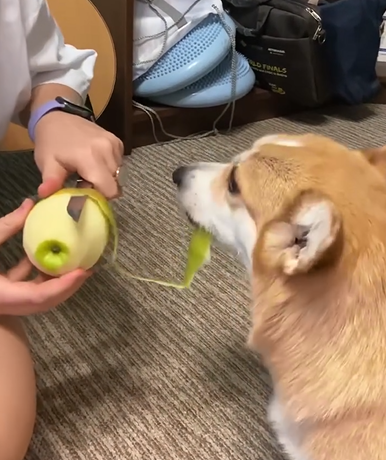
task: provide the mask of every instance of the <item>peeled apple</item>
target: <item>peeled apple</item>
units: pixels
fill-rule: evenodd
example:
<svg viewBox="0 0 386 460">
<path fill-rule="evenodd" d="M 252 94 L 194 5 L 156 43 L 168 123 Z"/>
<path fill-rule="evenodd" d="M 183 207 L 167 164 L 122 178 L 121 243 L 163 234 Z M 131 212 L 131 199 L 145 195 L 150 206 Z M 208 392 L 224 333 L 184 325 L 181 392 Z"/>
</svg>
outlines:
<svg viewBox="0 0 386 460">
<path fill-rule="evenodd" d="M 113 263 L 115 263 L 118 243 L 118 234 L 116 220 L 108 202 L 100 193 L 93 189 L 81 189 L 70 188 L 64 189 L 37 203 L 30 212 L 25 223 L 23 233 L 23 246 L 27 256 L 33 265 L 42 272 L 51 276 L 59 276 L 79 268 L 88 270 L 95 266 L 103 254 L 110 240 L 113 239 Z M 115 269 L 124 276 L 141 281 L 150 282 L 179 289 L 189 288 L 198 270 L 210 260 L 210 251 L 212 240 L 212 235 L 201 228 L 196 228 L 192 234 L 188 250 L 185 274 L 182 283 L 169 282 L 141 277 L 130 274 L 123 268 L 115 265 Z M 71 197 L 87 194 L 88 198 L 85 203 L 79 221 L 75 222 L 68 214 L 67 207 Z"/>
<path fill-rule="evenodd" d="M 94 189 L 74 189 L 68 188 L 60 191 L 38 202 L 32 209 L 27 217 L 23 231 L 23 246 L 27 256 L 33 265 L 42 272 L 51 276 L 59 276 L 79 268 L 87 270 L 93 267 L 101 257 L 109 241 L 110 227 L 109 221 L 112 216 L 112 212 L 106 199 Z M 72 196 L 85 195 L 89 197 L 86 201 L 78 223 L 67 214 L 67 206 Z"/>
</svg>

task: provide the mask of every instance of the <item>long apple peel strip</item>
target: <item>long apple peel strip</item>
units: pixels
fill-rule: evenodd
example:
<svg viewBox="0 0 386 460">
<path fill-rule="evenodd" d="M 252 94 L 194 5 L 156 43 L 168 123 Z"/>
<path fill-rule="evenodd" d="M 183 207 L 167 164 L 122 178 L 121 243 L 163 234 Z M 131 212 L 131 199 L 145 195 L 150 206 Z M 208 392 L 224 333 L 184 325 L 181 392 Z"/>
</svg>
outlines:
<svg viewBox="0 0 386 460">
<path fill-rule="evenodd" d="M 135 280 L 153 283 L 163 286 L 179 289 L 186 289 L 190 288 L 196 274 L 205 264 L 209 263 L 211 252 L 212 235 L 203 229 L 199 228 L 193 230 L 188 248 L 186 264 L 183 281 L 179 283 L 177 282 L 171 282 L 132 275 L 124 268 L 117 264 L 118 243 L 119 239 L 117 222 L 112 209 L 108 203 L 102 203 L 97 197 L 92 194 L 87 193 L 90 199 L 93 199 L 98 206 L 105 217 L 110 229 L 110 234 L 112 242 L 112 250 L 111 265 L 121 274 Z M 81 195 L 83 193 L 79 191 Z"/>
</svg>

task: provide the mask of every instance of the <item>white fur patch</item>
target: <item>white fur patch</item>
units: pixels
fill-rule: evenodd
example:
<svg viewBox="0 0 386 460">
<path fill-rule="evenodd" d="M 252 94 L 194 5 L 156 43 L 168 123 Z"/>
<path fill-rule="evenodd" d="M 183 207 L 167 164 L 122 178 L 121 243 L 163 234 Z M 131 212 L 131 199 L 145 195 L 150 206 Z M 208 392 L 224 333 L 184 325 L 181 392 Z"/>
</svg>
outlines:
<svg viewBox="0 0 386 460">
<path fill-rule="evenodd" d="M 243 152 L 235 156 L 233 160 L 233 163 L 238 164 L 248 160 L 248 158 L 257 153 L 255 149 L 251 149 Z"/>
<path fill-rule="evenodd" d="M 299 446 L 301 441 L 302 433 L 301 427 L 285 417 L 283 409 L 277 397 L 273 395 L 268 411 L 268 419 L 275 431 L 278 440 L 287 455 L 287 458 L 291 460 L 311 460 L 300 450 Z"/>
<path fill-rule="evenodd" d="M 286 137 L 282 135 L 268 135 L 259 139 L 253 144 L 253 148 L 242 153 L 236 156 L 234 160 L 235 163 L 239 163 L 245 161 L 254 154 L 259 151 L 260 147 L 264 145 L 271 144 L 290 147 L 301 147 L 304 145 L 299 139 L 291 138 Z"/>
<path fill-rule="evenodd" d="M 309 228 L 309 234 L 307 246 L 303 249 L 302 257 L 308 260 L 314 259 L 322 247 L 327 247 L 331 244 L 334 237 L 332 230 L 332 212 L 331 205 L 326 201 L 320 201 L 300 211 L 296 218 L 296 224 L 304 227 Z"/>
<path fill-rule="evenodd" d="M 254 147 L 258 148 L 264 145 L 269 144 L 292 147 L 301 147 L 305 144 L 298 139 L 282 136 L 284 135 L 268 135 L 261 138 L 254 143 Z"/>
<path fill-rule="evenodd" d="M 184 209 L 194 221 L 209 231 L 222 243 L 235 249 L 241 257 L 243 262 L 249 270 L 252 268 L 252 254 L 257 238 L 257 229 L 254 221 L 245 207 L 230 207 L 226 199 L 222 200 L 214 199 L 212 187 L 214 180 L 221 175 L 228 164 L 210 163 L 200 163 L 191 166 L 184 180 L 184 184 L 178 189 L 178 198 Z"/>
</svg>

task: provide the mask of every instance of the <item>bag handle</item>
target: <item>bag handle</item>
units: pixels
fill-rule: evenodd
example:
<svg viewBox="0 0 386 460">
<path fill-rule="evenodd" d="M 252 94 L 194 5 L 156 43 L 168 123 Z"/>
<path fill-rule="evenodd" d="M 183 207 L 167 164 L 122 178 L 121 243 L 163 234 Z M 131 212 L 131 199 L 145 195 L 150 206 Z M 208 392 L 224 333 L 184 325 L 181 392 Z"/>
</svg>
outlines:
<svg viewBox="0 0 386 460">
<path fill-rule="evenodd" d="M 254 6 L 260 6 L 267 3 L 272 0 L 225 0 L 224 3 L 228 3 L 235 7 L 240 8 L 246 8 Z"/>
<path fill-rule="evenodd" d="M 231 11 L 224 6 L 224 11 L 230 15 L 235 25 L 238 32 L 242 35 L 249 37 L 256 37 L 260 35 L 261 31 L 267 20 L 273 7 L 266 8 L 265 14 L 259 18 L 254 28 L 250 28 L 246 27 L 239 23 L 235 17 L 238 11 L 243 10 L 243 8 L 254 6 L 261 6 L 271 2 L 271 0 L 228 0 L 224 2 L 229 4 L 233 7 Z"/>
<path fill-rule="evenodd" d="M 184 15 L 184 14 L 179 11 L 170 3 L 165 0 L 153 0 L 152 5 L 158 8 L 166 14 L 174 21 L 174 25 L 176 25 L 179 29 L 186 25 L 187 25 L 187 21 Z"/>
</svg>

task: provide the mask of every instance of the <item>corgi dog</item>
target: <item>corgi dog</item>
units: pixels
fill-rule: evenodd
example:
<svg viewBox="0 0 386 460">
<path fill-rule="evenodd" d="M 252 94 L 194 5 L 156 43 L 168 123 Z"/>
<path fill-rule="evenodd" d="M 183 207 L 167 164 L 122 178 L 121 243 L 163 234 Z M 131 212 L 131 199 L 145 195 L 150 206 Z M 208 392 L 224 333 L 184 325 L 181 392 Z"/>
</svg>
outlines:
<svg viewBox="0 0 386 460">
<path fill-rule="evenodd" d="M 173 174 L 178 200 L 191 222 L 208 230 L 219 241 L 237 251 L 251 278 L 251 328 L 247 344 L 259 353 L 272 378 L 273 393 L 268 412 L 268 417 L 288 458 L 292 460 L 386 460 L 386 149 L 353 150 L 329 138 L 314 134 L 296 135 L 279 134 L 263 137 L 229 163 L 200 163 L 178 167 Z"/>
</svg>

